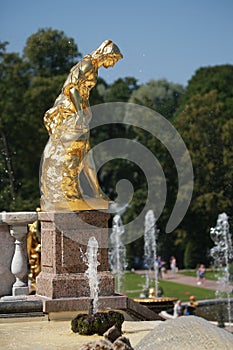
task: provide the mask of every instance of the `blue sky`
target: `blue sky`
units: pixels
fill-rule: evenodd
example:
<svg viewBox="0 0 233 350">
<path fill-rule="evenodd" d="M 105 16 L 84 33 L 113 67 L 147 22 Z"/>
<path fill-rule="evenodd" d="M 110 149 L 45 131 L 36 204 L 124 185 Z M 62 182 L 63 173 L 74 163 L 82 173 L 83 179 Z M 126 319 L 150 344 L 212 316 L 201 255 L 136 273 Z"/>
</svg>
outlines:
<svg viewBox="0 0 233 350">
<path fill-rule="evenodd" d="M 229 63 L 233 65 L 233 0 L 135 0 L 97 1 L 91 0 L 87 1 L 73 0 L 66 1 L 58 0 L 42 0 L 38 1 L 28 0 L 6 0 L 1 3 L 0 20 L 0 40 L 10 42 L 7 52 L 17 52 L 21 53 L 28 37 L 34 33 L 40 28 L 51 28 L 64 31 L 67 36 L 73 38 L 82 54 L 86 54 L 92 51 L 105 39 L 112 39 L 120 48 L 125 58 L 114 67 L 107 70 L 101 68 L 99 75 L 110 83 L 120 77 L 132 76 L 138 79 L 139 83 L 144 83 L 152 79 L 166 78 L 167 80 L 185 85 L 199 67 Z"/>
</svg>

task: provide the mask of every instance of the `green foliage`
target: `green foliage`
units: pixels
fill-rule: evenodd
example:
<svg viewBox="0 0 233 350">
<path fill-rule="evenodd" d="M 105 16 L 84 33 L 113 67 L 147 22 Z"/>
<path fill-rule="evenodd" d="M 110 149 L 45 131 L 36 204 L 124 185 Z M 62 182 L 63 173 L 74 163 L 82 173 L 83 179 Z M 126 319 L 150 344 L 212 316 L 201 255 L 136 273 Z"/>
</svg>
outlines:
<svg viewBox="0 0 233 350">
<path fill-rule="evenodd" d="M 184 256 L 184 264 L 185 268 L 191 268 L 195 267 L 196 260 L 195 255 L 197 253 L 197 249 L 196 245 L 192 242 L 188 242 L 185 249 Z"/>
<path fill-rule="evenodd" d="M 25 136 L 24 122 L 17 117 L 23 114 L 24 110 L 24 105 L 23 100 L 24 94 L 27 90 L 29 85 L 28 66 L 16 53 L 6 53 L 6 43 L 2 47 L 2 51 L 0 57 L 0 93 L 3 98 L 0 101 L 0 147 L 1 151 L 0 156 L 0 175 L 1 179 L 0 184 L 0 208 L 7 210 L 9 206 L 14 210 L 14 203 L 16 194 L 16 190 L 19 184 L 20 170 L 16 161 L 16 155 L 22 144 L 21 143 Z M 22 138 L 20 138 L 21 134 L 24 128 L 24 134 Z"/>
<path fill-rule="evenodd" d="M 73 39 L 66 37 L 63 32 L 49 29 L 39 31 L 28 39 L 22 59 L 18 54 L 5 52 L 7 43 L 1 43 L 0 50 L 0 94 L 5 97 L 0 102 L 0 142 L 1 146 L 0 163 L 0 210 L 34 210 L 39 204 L 39 169 L 41 156 L 47 140 L 48 136 L 43 124 L 43 117 L 46 110 L 50 108 L 60 91 L 68 72 L 76 57 L 80 56 L 74 43 Z"/>
<path fill-rule="evenodd" d="M 233 173 L 233 144 L 232 140 L 233 130 L 233 118 L 231 118 L 224 124 L 222 128 L 221 139 L 223 149 L 222 150 L 223 163 L 224 169 L 226 169 L 225 173 L 223 175 L 224 189 L 224 193 L 226 197 L 230 199 L 230 205 L 232 205 L 233 191 L 232 185 Z M 230 212 L 228 213 L 232 213 L 232 211 Z"/>
<path fill-rule="evenodd" d="M 221 132 L 221 123 L 222 105 L 217 100 L 217 95 L 215 90 L 202 96 L 199 94 L 193 96 L 190 101 L 186 106 L 184 111 L 176 118 L 176 123 L 185 141 L 191 155 L 194 168 L 196 181 L 195 184 L 198 188 L 199 192 L 204 194 L 207 186 L 209 187 L 209 192 L 213 189 L 221 188 L 221 176 L 217 176 L 216 171 L 220 172 L 224 172 L 222 161 Z"/>
<path fill-rule="evenodd" d="M 107 88 L 105 92 L 103 92 L 104 96 L 104 101 L 107 102 L 127 102 L 130 98 L 132 93 L 137 90 L 138 87 L 136 78 L 131 77 L 127 77 L 123 79 L 121 78 L 116 80 L 112 85 Z"/>
<path fill-rule="evenodd" d="M 191 205 L 185 218 L 181 226 L 184 232 L 186 232 L 185 243 L 189 241 L 196 246 L 199 254 L 190 259 L 193 266 L 201 262 L 207 263 L 207 251 L 213 244 L 210 239 L 209 230 L 215 224 L 218 213 L 225 212 L 231 215 L 232 211 L 232 200 L 233 190 L 231 185 L 232 179 L 232 163 L 233 157 L 231 136 L 232 134 L 232 111 L 233 95 L 232 84 L 228 85 L 233 79 L 233 66 L 227 65 L 199 69 L 190 81 L 185 94 L 183 95 L 175 121 L 175 125 L 185 142 L 191 156 L 195 176 L 194 189 Z M 189 266 L 190 262 L 186 261 L 185 265 Z M 202 256 L 200 260 L 200 252 Z M 186 250 L 191 248 L 186 247 Z"/>
<path fill-rule="evenodd" d="M 135 103 L 146 106 L 155 110 L 166 118 L 168 119 L 172 119 L 177 108 L 180 95 L 184 92 L 184 88 L 181 85 L 172 83 L 164 79 L 156 80 L 150 80 L 147 84 L 141 85 L 138 89 L 134 90 L 130 98 L 129 102 Z"/>
<path fill-rule="evenodd" d="M 229 280 L 232 284 L 233 280 L 233 263 L 232 261 L 229 265 Z"/>
<path fill-rule="evenodd" d="M 90 106 L 94 106 L 98 104 L 104 103 L 104 93 L 107 86 L 106 82 L 101 78 L 97 78 L 97 83 L 95 87 L 91 90 L 90 95 Z"/>
<path fill-rule="evenodd" d="M 29 63 L 34 75 L 37 75 L 43 77 L 50 77 L 56 75 L 60 75 L 68 72 L 71 67 L 77 59 L 81 55 L 78 51 L 77 45 L 74 43 L 74 39 L 65 36 L 64 32 L 49 28 L 47 29 L 39 29 L 38 32 L 30 36 L 27 41 L 25 47 L 23 51 L 24 57 Z"/>
<path fill-rule="evenodd" d="M 201 95 L 203 95 L 213 90 L 216 90 L 218 94 L 218 98 L 219 102 L 224 102 L 225 106 L 225 110 L 230 117 L 230 108 L 232 111 L 232 107 L 233 101 L 232 102 L 233 90 L 233 65 L 218 65 L 220 66 L 204 67 L 198 69 L 190 80 L 188 84 L 187 90 L 182 98 L 181 107 L 189 101 L 194 95 L 198 93 Z"/>
<path fill-rule="evenodd" d="M 117 197 L 116 189 L 116 185 L 119 180 L 123 178 L 126 179 L 135 184 L 135 176 L 138 171 L 136 166 L 127 160 L 120 159 L 116 159 L 107 163 L 101 168 L 98 174 L 101 186 L 104 192 L 113 200 Z M 113 102 L 127 102 L 131 94 L 137 87 L 137 82 L 135 78 L 129 77 L 117 79 L 112 85 L 108 86 L 103 79 L 99 79 L 95 88 L 93 89 L 90 101 L 91 105 L 106 102 L 108 103 Z M 121 124 L 112 125 L 108 124 L 108 120 L 106 120 L 106 124 L 101 126 L 101 128 L 91 129 L 91 143 L 92 147 L 103 141 L 115 138 L 130 138 L 129 133 L 125 125 Z"/>
</svg>

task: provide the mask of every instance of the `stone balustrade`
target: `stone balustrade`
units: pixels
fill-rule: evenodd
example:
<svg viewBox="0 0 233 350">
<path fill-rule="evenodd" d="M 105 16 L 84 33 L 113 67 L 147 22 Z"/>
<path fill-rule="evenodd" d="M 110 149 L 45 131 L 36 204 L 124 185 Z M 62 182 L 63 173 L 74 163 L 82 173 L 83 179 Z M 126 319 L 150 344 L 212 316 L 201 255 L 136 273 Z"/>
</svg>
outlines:
<svg viewBox="0 0 233 350">
<path fill-rule="evenodd" d="M 27 237 L 28 227 L 27 225 L 37 220 L 37 212 L 1 212 L 0 215 L 0 296 L 11 295 L 16 296 L 29 294 L 27 271 Z"/>
</svg>

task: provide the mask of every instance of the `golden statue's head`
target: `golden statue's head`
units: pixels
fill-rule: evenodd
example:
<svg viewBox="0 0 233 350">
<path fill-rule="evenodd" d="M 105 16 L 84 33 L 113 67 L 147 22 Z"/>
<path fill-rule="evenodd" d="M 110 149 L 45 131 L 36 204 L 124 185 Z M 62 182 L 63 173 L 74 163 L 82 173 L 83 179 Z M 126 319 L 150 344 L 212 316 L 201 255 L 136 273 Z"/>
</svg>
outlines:
<svg viewBox="0 0 233 350">
<path fill-rule="evenodd" d="M 89 55 L 85 56 L 84 59 L 86 58 L 90 58 L 94 60 L 99 62 L 99 64 L 105 66 L 103 67 L 107 68 L 114 65 L 118 60 L 123 58 L 123 56 L 120 51 L 120 50 L 116 44 L 115 44 L 110 40 L 105 40 L 98 48 Z"/>
<path fill-rule="evenodd" d="M 121 56 L 122 59 L 123 57 L 123 56 L 120 51 L 120 50 L 116 44 L 115 44 L 110 40 L 105 40 L 96 50 L 91 53 L 92 58 L 93 57 L 103 55 L 109 55 L 109 54 L 113 55 L 117 55 Z"/>
</svg>

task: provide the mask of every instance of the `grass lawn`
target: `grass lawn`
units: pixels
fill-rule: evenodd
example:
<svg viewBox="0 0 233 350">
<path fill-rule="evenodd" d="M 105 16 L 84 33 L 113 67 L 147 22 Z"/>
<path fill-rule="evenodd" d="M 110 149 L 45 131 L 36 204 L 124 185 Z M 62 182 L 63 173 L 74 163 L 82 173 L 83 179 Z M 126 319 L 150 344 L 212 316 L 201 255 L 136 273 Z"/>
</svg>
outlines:
<svg viewBox="0 0 233 350">
<path fill-rule="evenodd" d="M 206 270 L 205 275 L 206 279 L 215 280 L 217 280 L 217 276 L 219 272 L 210 270 Z M 187 276 L 191 276 L 196 277 L 196 270 L 181 270 L 183 271 L 179 271 L 179 273 Z"/>
<path fill-rule="evenodd" d="M 175 297 L 183 301 L 187 301 L 191 295 L 194 295 L 197 300 L 212 299 L 216 298 L 215 291 L 214 291 L 203 288 L 192 286 L 179 284 L 174 282 L 166 281 L 160 281 L 159 284 L 162 288 L 164 292 L 164 296 L 171 297 Z"/>
<path fill-rule="evenodd" d="M 159 286 L 163 289 L 164 293 L 164 297 L 172 297 L 180 299 L 181 301 L 185 301 L 189 300 L 190 295 L 194 295 L 197 300 L 208 299 L 212 299 L 216 297 L 214 291 L 199 287 L 192 286 L 179 284 L 177 283 L 164 280 L 159 280 Z M 121 292 L 132 298 L 138 298 L 142 292 L 144 288 L 145 280 L 145 276 L 144 276 L 129 272 L 126 272 L 122 279 L 122 285 Z"/>
</svg>

